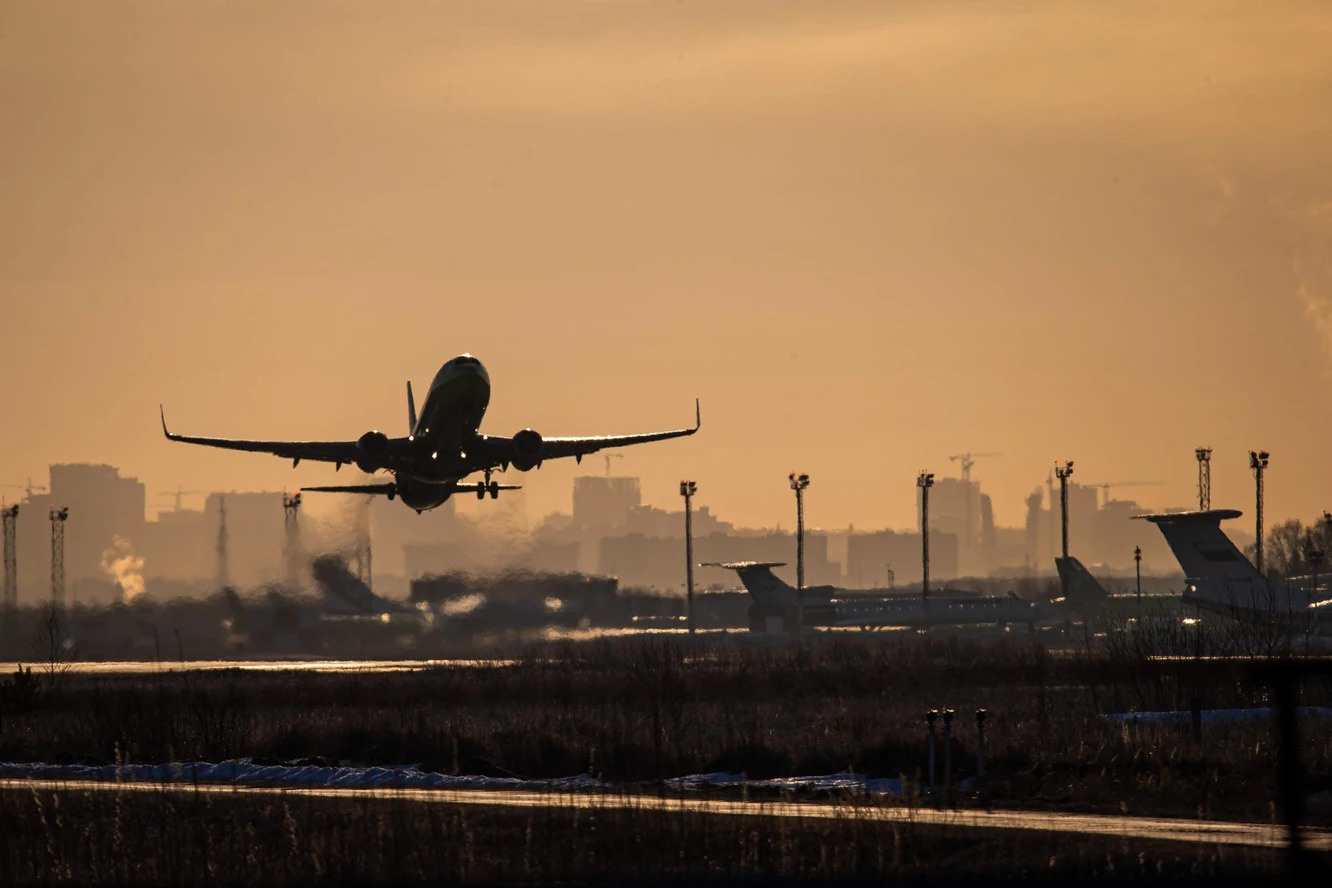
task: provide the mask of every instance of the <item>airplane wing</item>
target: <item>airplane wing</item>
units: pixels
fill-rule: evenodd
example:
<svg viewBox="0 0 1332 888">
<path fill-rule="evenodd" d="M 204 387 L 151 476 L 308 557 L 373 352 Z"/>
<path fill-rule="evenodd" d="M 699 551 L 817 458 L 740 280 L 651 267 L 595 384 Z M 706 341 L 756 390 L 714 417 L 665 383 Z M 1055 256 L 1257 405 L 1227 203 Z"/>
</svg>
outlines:
<svg viewBox="0 0 1332 888">
<path fill-rule="evenodd" d="M 297 463 L 302 460 L 333 462 L 339 466 L 356 462 L 364 453 L 356 441 L 324 442 L 268 441 L 189 436 L 170 433 L 165 422 L 164 410 L 161 410 L 163 432 L 168 440 L 185 443 L 242 451 L 266 453 L 290 459 Z"/>
<path fill-rule="evenodd" d="M 539 446 L 534 453 L 527 454 L 535 463 L 572 456 L 581 461 L 582 456 L 594 453 L 603 449 L 628 446 L 694 435 L 701 426 L 701 409 L 696 399 L 696 423 L 694 427 L 668 431 L 616 436 L 560 437 L 541 438 Z M 514 462 L 519 453 L 521 443 L 512 438 L 492 436 L 481 436 L 486 459 L 493 464 Z"/>
</svg>

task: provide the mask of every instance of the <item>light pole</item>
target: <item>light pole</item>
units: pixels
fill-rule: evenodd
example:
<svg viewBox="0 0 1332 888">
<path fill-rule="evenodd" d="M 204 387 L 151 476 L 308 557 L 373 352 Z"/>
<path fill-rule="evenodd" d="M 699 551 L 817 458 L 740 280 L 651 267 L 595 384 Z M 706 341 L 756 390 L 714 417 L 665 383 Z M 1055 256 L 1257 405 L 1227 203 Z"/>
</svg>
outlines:
<svg viewBox="0 0 1332 888">
<path fill-rule="evenodd" d="M 691 500 L 697 489 L 696 482 L 686 480 L 680 482 L 680 493 L 685 503 L 685 531 L 687 587 L 687 626 L 689 634 L 693 634 L 695 630 L 694 615 L 694 592 L 692 542 L 692 521 Z"/>
<path fill-rule="evenodd" d="M 803 473 L 799 474 L 792 472 L 789 476 L 790 485 L 796 496 L 797 512 L 797 590 L 804 590 L 803 540 L 803 492 L 808 486 L 810 480 L 808 474 Z"/>
<path fill-rule="evenodd" d="M 69 512 L 68 506 L 58 510 L 52 505 L 50 511 L 52 556 L 51 561 L 51 589 L 52 605 L 57 608 L 63 608 L 65 604 L 65 578 L 64 549 L 65 525 Z"/>
<path fill-rule="evenodd" d="M 1138 618 L 1141 618 L 1142 593 L 1141 582 L 1141 547 L 1135 546 L 1134 554 L 1137 594 L 1137 606 Z"/>
<path fill-rule="evenodd" d="M 929 490 L 934 484 L 934 474 L 923 471 L 918 474 L 917 484 L 921 494 L 921 524 L 922 546 L 922 599 L 927 602 L 929 594 L 929 533 L 928 506 Z"/>
<path fill-rule="evenodd" d="M 1321 564 L 1325 556 L 1324 551 L 1320 549 L 1315 545 L 1311 545 L 1306 552 L 1306 556 L 1310 563 L 1312 568 L 1312 582 L 1309 590 L 1308 601 L 1310 608 L 1315 601 L 1318 593 L 1318 581 Z"/>
<path fill-rule="evenodd" d="M 1264 472 L 1268 465 L 1270 454 L 1266 451 L 1250 451 L 1250 466 L 1254 474 L 1256 486 L 1256 553 L 1255 566 L 1260 575 L 1264 574 L 1264 529 L 1263 516 L 1264 494 Z"/>
<path fill-rule="evenodd" d="M 1056 465 L 1055 472 L 1060 484 L 1061 532 L 1061 539 L 1062 557 L 1066 560 L 1069 556 L 1068 521 L 1068 510 L 1067 495 L 1068 479 L 1071 475 L 1073 470 L 1073 461 L 1069 460 L 1062 465 Z"/>
<path fill-rule="evenodd" d="M 1205 447 L 1196 448 L 1195 453 L 1198 463 L 1198 485 L 1199 507 L 1200 511 L 1210 510 L 1210 464 L 1212 449 Z"/>
</svg>

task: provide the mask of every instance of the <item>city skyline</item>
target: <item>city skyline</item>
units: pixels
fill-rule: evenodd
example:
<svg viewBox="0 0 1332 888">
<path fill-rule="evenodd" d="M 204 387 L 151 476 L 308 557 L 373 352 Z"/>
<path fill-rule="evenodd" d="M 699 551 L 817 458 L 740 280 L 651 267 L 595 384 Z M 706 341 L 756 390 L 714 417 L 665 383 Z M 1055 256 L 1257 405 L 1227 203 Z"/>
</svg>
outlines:
<svg viewBox="0 0 1332 888">
<path fill-rule="evenodd" d="M 1214 503 L 1249 509 L 1248 450 L 1272 451 L 1267 497 L 1271 514 L 1319 515 L 1332 477 L 1319 445 L 1332 428 L 1326 389 L 1332 374 L 1332 172 L 1326 51 L 1332 18 L 1310 3 L 1273 17 L 1243 4 L 1177 4 L 1147 11 L 1012 4 L 1000 29 L 984 5 L 766 5 L 763 17 L 696 3 L 515 15 L 523 3 L 330 13 L 305 0 L 278 4 L 258 22 L 229 7 L 141 1 L 134 14 L 64 3 L 5 5 L 6 52 L 0 62 L 14 138 L 0 152 L 0 261 L 7 334 L 0 363 L 6 381 L 3 483 L 21 483 L 45 464 L 99 458 L 132 469 L 152 489 L 290 489 L 346 476 L 257 456 L 172 450 L 159 434 L 159 402 L 182 431 L 212 435 L 349 439 L 371 428 L 402 433 L 404 380 L 422 384 L 448 356 L 467 350 L 487 361 L 496 389 L 484 430 L 506 435 L 529 425 L 548 435 L 651 429 L 685 423 L 698 396 L 706 417 L 699 436 L 625 456 L 649 503 L 667 503 L 682 476 L 698 480 L 701 500 L 748 526 L 789 513 L 785 474 L 811 473 L 808 517 L 813 524 L 910 527 L 909 487 L 920 468 L 949 475 L 948 453 L 999 449 L 1006 456 L 977 469 L 1006 525 L 1057 459 L 1075 458 L 1085 481 L 1162 480 L 1139 500 L 1160 507 L 1193 502 L 1193 448 L 1214 447 Z M 566 511 L 573 468 L 550 465 L 521 479 L 534 512 Z"/>
</svg>

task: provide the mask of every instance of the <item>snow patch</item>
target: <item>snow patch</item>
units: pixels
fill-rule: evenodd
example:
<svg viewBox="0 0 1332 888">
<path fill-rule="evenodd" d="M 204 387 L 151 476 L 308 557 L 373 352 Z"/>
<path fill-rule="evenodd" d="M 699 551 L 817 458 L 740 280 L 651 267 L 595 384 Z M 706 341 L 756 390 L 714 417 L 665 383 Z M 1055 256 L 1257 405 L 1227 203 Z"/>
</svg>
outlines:
<svg viewBox="0 0 1332 888">
<path fill-rule="evenodd" d="M 198 783 L 306 787 L 345 787 L 399 789 L 496 790 L 559 792 L 605 791 L 613 785 L 585 774 L 553 779 L 526 779 L 514 777 L 456 776 L 420 770 L 418 765 L 387 767 L 362 767 L 301 764 L 258 765 L 245 757 L 218 763 L 196 762 L 162 764 L 76 765 L 37 763 L 0 763 L 0 778 L 23 778 L 51 780 L 176 783 Z M 681 791 L 696 791 L 713 788 L 740 788 L 802 792 L 841 792 L 871 795 L 902 795 L 904 782 L 899 778 L 874 778 L 848 771 L 830 775 L 748 780 L 743 774 L 722 772 L 690 775 L 665 781 L 667 787 Z M 967 780 L 958 788 L 965 793 Z"/>
</svg>

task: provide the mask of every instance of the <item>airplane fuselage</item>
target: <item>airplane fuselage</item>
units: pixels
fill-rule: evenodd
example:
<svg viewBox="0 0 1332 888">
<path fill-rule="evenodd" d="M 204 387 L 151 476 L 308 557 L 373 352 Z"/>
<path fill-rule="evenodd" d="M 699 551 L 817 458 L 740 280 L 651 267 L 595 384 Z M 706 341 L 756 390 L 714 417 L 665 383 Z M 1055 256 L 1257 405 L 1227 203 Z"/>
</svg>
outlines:
<svg viewBox="0 0 1332 888">
<path fill-rule="evenodd" d="M 409 456 L 390 468 L 395 478 L 398 496 L 407 506 L 419 510 L 432 509 L 442 504 L 454 493 L 456 483 L 476 469 L 468 460 L 466 445 L 476 436 L 489 402 L 491 389 L 489 375 L 479 360 L 469 355 L 461 355 L 445 363 L 436 374 L 428 390 L 418 419 L 411 436 L 412 448 Z"/>
</svg>

